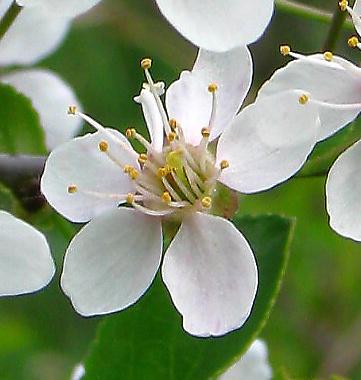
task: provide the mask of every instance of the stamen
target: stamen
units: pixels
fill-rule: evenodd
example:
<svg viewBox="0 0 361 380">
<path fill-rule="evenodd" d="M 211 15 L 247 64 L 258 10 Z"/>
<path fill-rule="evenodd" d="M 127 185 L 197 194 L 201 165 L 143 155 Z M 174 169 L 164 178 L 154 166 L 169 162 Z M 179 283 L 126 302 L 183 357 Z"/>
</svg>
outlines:
<svg viewBox="0 0 361 380">
<path fill-rule="evenodd" d="M 73 194 L 77 192 L 78 190 L 77 186 L 73 184 L 71 185 L 69 185 L 67 189 L 67 190 L 69 194 Z"/>
<path fill-rule="evenodd" d="M 204 138 L 209 138 L 210 134 L 210 132 L 209 128 L 202 128 L 201 133 Z"/>
<path fill-rule="evenodd" d="M 162 196 L 162 201 L 168 204 L 169 203 L 173 200 L 172 199 L 169 192 L 168 193 L 167 191 L 163 193 Z"/>
<path fill-rule="evenodd" d="M 109 145 L 107 141 L 103 140 L 99 142 L 98 146 L 100 151 L 103 152 L 107 152 L 109 148 Z"/>
<path fill-rule="evenodd" d="M 159 91 L 157 89 L 149 71 L 150 68 L 152 63 L 151 59 L 147 58 L 141 61 L 141 66 L 144 71 L 145 75 L 146 78 L 149 85 L 149 89 L 153 96 L 155 100 L 162 119 L 163 125 L 164 130 L 167 136 L 171 131 L 171 127 L 170 129 L 168 118 L 165 110 L 159 95 Z"/>
<path fill-rule="evenodd" d="M 218 86 L 214 83 L 213 83 L 208 86 L 208 90 L 212 95 L 212 107 L 211 114 L 208 127 L 209 131 L 210 132 L 214 124 L 216 116 L 217 104 L 217 100 L 216 93 L 218 89 Z"/>
<path fill-rule="evenodd" d="M 188 179 L 188 183 L 190 184 L 192 190 L 196 195 L 198 198 L 202 197 L 202 193 L 203 194 L 197 185 L 192 175 L 192 173 L 189 168 L 189 166 L 184 166 L 185 172 L 186 175 Z"/>
<path fill-rule="evenodd" d="M 204 197 L 201 201 L 202 205 L 204 208 L 209 208 L 207 209 L 211 208 L 212 204 L 212 198 L 208 196 Z"/>
<path fill-rule="evenodd" d="M 227 160 L 223 160 L 220 162 L 220 166 L 221 170 L 223 170 L 229 167 L 229 162 Z"/>
<path fill-rule="evenodd" d="M 158 211 L 150 209 L 141 205 L 137 203 L 133 202 L 132 205 L 135 209 L 137 209 L 142 212 L 148 215 L 155 216 L 163 216 L 171 214 L 175 212 L 175 210 L 171 208 L 169 208 L 162 210 L 158 210 Z"/>
<path fill-rule="evenodd" d="M 323 55 L 325 60 L 329 62 L 331 62 L 333 59 L 333 53 L 329 51 L 325 51 Z"/>
<path fill-rule="evenodd" d="M 348 39 L 348 46 L 352 48 L 355 48 L 360 46 L 359 40 L 357 36 L 353 36 Z"/>
<path fill-rule="evenodd" d="M 309 96 L 305 94 L 301 95 L 299 98 L 299 103 L 302 105 L 306 105 L 304 104 L 308 103 L 309 99 Z"/>
<path fill-rule="evenodd" d="M 177 129 L 178 125 L 177 121 L 174 119 L 170 119 L 169 121 L 169 125 L 172 131 L 175 131 Z"/>
<path fill-rule="evenodd" d="M 142 153 L 143 154 L 140 154 L 138 158 L 138 162 L 144 165 L 147 160 L 148 160 L 148 156 L 146 154 Z"/>
<path fill-rule="evenodd" d="M 175 141 L 177 137 L 177 134 L 174 132 L 170 132 L 167 137 L 168 141 L 171 143 Z"/>
<path fill-rule="evenodd" d="M 340 10 L 342 11 L 346 11 L 348 7 L 348 1 L 346 0 L 341 0 L 339 3 Z"/>
<path fill-rule="evenodd" d="M 129 204 L 133 204 L 135 200 L 135 198 L 134 194 L 130 193 L 128 193 L 126 198 L 126 202 Z"/>
<path fill-rule="evenodd" d="M 291 49 L 289 45 L 281 45 L 280 48 L 280 52 L 283 56 L 287 56 L 291 53 Z"/>
<path fill-rule="evenodd" d="M 137 153 L 120 139 L 118 138 L 108 130 L 89 116 L 77 111 L 76 107 L 71 105 L 68 109 L 68 114 L 72 115 L 76 115 L 80 117 L 98 131 L 104 134 L 111 140 L 118 144 L 123 148 L 134 156 L 138 155 L 137 154 Z"/>
<path fill-rule="evenodd" d="M 174 189 L 169 182 L 166 177 L 163 177 L 162 180 L 162 182 L 167 191 L 171 194 L 172 198 L 173 198 L 177 201 L 182 201 L 182 199 L 177 193 Z"/>
</svg>

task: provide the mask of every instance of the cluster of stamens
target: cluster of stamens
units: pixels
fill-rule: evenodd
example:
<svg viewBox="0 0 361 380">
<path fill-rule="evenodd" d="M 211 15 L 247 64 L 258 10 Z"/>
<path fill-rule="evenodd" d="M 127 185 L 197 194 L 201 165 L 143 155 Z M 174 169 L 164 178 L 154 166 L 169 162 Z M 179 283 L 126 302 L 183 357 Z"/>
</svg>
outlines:
<svg viewBox="0 0 361 380">
<path fill-rule="evenodd" d="M 185 141 L 184 134 L 181 126 L 174 118 L 169 120 L 160 98 L 162 85 L 154 82 L 149 71 L 153 62 L 149 58 L 141 60 L 141 66 L 145 73 L 148 88 L 155 100 L 163 122 L 163 128 L 166 138 L 161 151 L 156 151 L 152 145 L 133 128 L 126 129 L 125 135 L 130 140 L 137 140 L 144 148 L 146 152 L 138 154 L 117 137 L 88 116 L 78 112 L 75 107 L 69 107 L 68 113 L 80 116 L 103 134 L 104 138 L 98 144 L 98 150 L 109 157 L 112 161 L 120 166 L 123 173 L 133 181 L 135 192 L 127 194 L 110 194 L 121 201 L 129 203 L 135 208 L 148 214 L 161 215 L 166 215 L 190 209 L 197 210 L 210 209 L 212 205 L 212 195 L 221 172 L 229 167 L 228 160 L 221 161 L 219 167 L 216 166 L 214 154 L 210 153 L 208 146 L 211 133 L 215 118 L 217 101 L 216 97 L 217 85 L 213 83 L 208 86 L 208 90 L 212 97 L 212 108 L 208 125 L 201 129 L 201 142 L 196 146 L 190 144 Z M 120 161 L 113 155 L 110 142 L 120 144 L 132 154 L 137 155 L 138 167 Z M 94 195 L 98 194 L 78 188 L 76 184 L 70 184 L 67 189 L 69 194 L 74 194 L 81 191 Z M 98 196 L 106 196 L 104 193 Z M 107 141 L 108 137 L 112 141 Z"/>
</svg>

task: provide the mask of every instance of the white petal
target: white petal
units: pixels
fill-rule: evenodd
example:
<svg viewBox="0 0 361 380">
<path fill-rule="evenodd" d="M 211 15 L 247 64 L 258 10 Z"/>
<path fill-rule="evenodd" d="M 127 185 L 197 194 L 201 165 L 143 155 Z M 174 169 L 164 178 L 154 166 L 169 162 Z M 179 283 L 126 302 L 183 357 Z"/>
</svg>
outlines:
<svg viewBox="0 0 361 380">
<path fill-rule="evenodd" d="M 53 52 L 62 41 L 68 31 L 70 24 L 69 20 L 61 17 L 51 18 L 44 11 L 37 9 L 23 9 L 0 42 L 0 66 L 15 64 L 32 64 Z"/>
<path fill-rule="evenodd" d="M 319 126 L 317 108 L 309 102 L 303 105 L 299 104 L 299 97 L 302 93 L 298 91 L 289 91 L 258 99 L 255 103 L 245 108 L 236 118 L 232 124 L 220 137 L 217 150 L 217 161 L 227 160 L 230 167 L 222 171 L 220 181 L 231 188 L 244 193 L 251 193 L 267 189 L 289 178 L 301 168 L 315 144 Z"/>
<path fill-rule="evenodd" d="M 1 1 L 0 2 L 0 18 L 2 18 L 10 6 L 12 4 L 13 0 L 3 0 Z"/>
<path fill-rule="evenodd" d="M 20 92 L 31 99 L 34 108 L 38 111 L 42 125 L 45 131 L 46 145 L 49 150 L 53 150 L 58 145 L 67 141 L 75 135 L 80 129 L 82 122 L 80 118 L 68 116 L 66 111 L 69 105 L 80 104 L 70 86 L 66 83 L 57 75 L 51 71 L 36 69 L 29 70 L 19 71 L 1 77 L 2 82 L 12 85 Z"/>
<path fill-rule="evenodd" d="M 238 230 L 228 221 L 220 217 L 199 213 L 186 217 L 176 236 L 165 254 L 162 269 L 162 275 L 176 307 L 182 315 L 184 329 L 192 335 L 201 336 L 219 336 L 242 326 L 250 314 L 256 292 L 258 280 L 257 269 L 253 253 L 246 240 Z"/>
<path fill-rule="evenodd" d="M 51 206 L 67 218 L 75 222 L 86 222 L 108 209 L 115 207 L 121 202 L 117 196 L 131 192 L 134 188 L 133 183 L 123 171 L 121 167 L 112 161 L 107 155 L 98 149 L 98 145 L 101 140 L 107 141 L 109 145 L 109 153 L 125 164 L 129 164 L 138 167 L 136 160 L 131 154 L 98 131 L 72 140 L 58 147 L 49 155 L 41 181 L 41 189 Z M 107 129 L 129 146 L 129 142 L 121 133 L 114 130 Z M 77 185 L 78 192 L 69 195 L 67 190 L 69 185 Z"/>
<path fill-rule="evenodd" d="M 250 1 L 228 0 L 217 1 L 211 0 L 193 1 L 195 0 L 156 0 L 161 11 L 171 24 L 186 38 L 199 47 L 214 51 L 226 51 L 238 46 L 246 45 L 258 39 L 263 33 L 272 17 L 274 4 L 274 0 L 256 0 Z"/>
<path fill-rule="evenodd" d="M 347 104 L 360 103 L 361 95 L 361 69 L 344 59 L 335 56 L 332 63 L 328 65 L 321 54 L 310 56 L 314 59 L 301 59 L 293 61 L 288 64 L 283 68 L 276 71 L 270 80 L 263 85 L 259 92 L 259 96 L 269 96 L 286 90 L 297 89 L 310 93 L 312 99 L 335 104 Z M 331 135 L 351 121 L 357 116 L 361 109 L 347 110 L 334 109 L 320 106 L 320 113 L 321 126 L 318 140 L 325 139 Z M 317 64 L 317 59 L 322 60 L 322 64 Z"/>
<path fill-rule="evenodd" d="M 250 347 L 246 353 L 242 356 L 240 360 L 219 377 L 219 380 L 272 380 L 272 370 L 268 362 L 268 357 L 267 348 L 264 342 L 260 340 L 255 340 Z"/>
<path fill-rule="evenodd" d="M 18 4 L 22 6 L 31 8 L 33 7 L 40 8 L 47 12 L 51 15 L 61 15 L 64 17 L 74 17 L 78 15 L 87 11 L 100 2 L 100 0 L 16 0 Z"/>
<path fill-rule="evenodd" d="M 208 91 L 209 84 L 216 83 L 218 87 L 216 94 L 217 99 L 216 116 L 210 139 L 217 138 L 235 116 L 248 92 L 251 84 L 253 68 L 251 55 L 247 47 L 240 47 L 224 53 L 217 53 L 200 50 L 192 72 L 183 72 L 179 80 L 173 83 L 167 91 L 166 104 L 169 117 L 177 120 L 182 127 L 187 141 L 195 145 L 199 143 L 202 137 L 201 129 L 208 126 L 212 108 L 212 96 Z"/>
<path fill-rule="evenodd" d="M 353 6 L 353 11 L 359 16 L 361 16 L 361 0 L 356 0 Z"/>
<path fill-rule="evenodd" d="M 330 224 L 333 229 L 340 234 L 358 241 L 361 241 L 361 175 L 361 140 L 349 148 L 336 160 L 329 173 L 326 186 L 327 208 L 330 218 Z"/>
<path fill-rule="evenodd" d="M 36 291 L 47 285 L 53 276 L 55 271 L 55 267 L 51 256 L 49 247 L 45 238 L 40 232 L 28 224 L 6 212 L 0 210 L 0 239 L 1 243 L 0 254 L 0 296 L 17 295 Z"/>
<path fill-rule="evenodd" d="M 153 148 L 158 152 L 162 152 L 163 142 L 163 125 L 162 118 L 159 111 L 154 97 L 148 89 L 142 89 L 140 95 L 134 98 L 137 103 L 141 104 L 144 116 L 150 135 Z"/>
<path fill-rule="evenodd" d="M 77 364 L 74 368 L 71 375 L 71 379 L 69 380 L 80 380 L 84 377 L 85 373 L 85 369 L 83 364 L 79 363 L 81 364 Z"/>
<path fill-rule="evenodd" d="M 63 290 L 70 298 L 77 312 L 85 316 L 110 313 L 121 310 L 135 303 L 143 294 L 152 282 L 160 264 L 162 249 L 162 235 L 160 219 L 148 216 L 128 208 L 121 208 L 107 212 L 88 223 L 73 239 L 66 253 L 61 283 Z"/>
</svg>

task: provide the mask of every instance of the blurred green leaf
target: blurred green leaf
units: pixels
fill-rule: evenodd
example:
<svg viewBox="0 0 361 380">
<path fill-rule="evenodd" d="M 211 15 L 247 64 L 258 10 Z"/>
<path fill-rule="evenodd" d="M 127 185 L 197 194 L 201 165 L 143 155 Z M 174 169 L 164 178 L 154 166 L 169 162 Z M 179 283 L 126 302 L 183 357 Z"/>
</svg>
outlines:
<svg viewBox="0 0 361 380">
<path fill-rule="evenodd" d="M 0 84 L 0 97 L 1 101 L 0 116 L 0 152 L 4 153 L 15 154 L 19 153 L 38 154 L 46 153 L 46 150 L 43 130 L 40 124 L 40 120 L 38 114 L 33 108 L 30 100 L 21 94 L 17 93 L 11 86 Z"/>
<path fill-rule="evenodd" d="M 277 216 L 235 218 L 234 223 L 250 241 L 256 255 L 259 269 L 259 288 L 253 312 L 244 327 L 223 337 L 203 339 L 192 337 L 183 331 L 181 318 L 172 304 L 166 289 L 159 276 L 147 294 L 134 306 L 113 316 L 105 318 L 101 325 L 96 339 L 86 363 L 86 379 L 184 379 L 200 379 L 213 378 L 238 359 L 247 349 L 264 325 L 278 293 L 289 254 L 289 246 L 293 229 L 293 221 Z"/>
<path fill-rule="evenodd" d="M 357 120 L 341 130 L 332 137 L 325 140 L 317 144 L 314 150 L 298 176 L 301 177 L 309 177 L 326 175 L 333 163 L 341 153 L 356 142 L 361 138 L 361 120 L 357 118 Z"/>
</svg>

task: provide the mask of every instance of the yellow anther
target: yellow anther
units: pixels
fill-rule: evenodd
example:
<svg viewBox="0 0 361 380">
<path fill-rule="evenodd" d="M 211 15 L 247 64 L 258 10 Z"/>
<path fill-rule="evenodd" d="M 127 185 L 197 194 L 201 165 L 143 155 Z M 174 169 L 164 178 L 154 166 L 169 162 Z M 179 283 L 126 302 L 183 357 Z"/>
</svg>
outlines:
<svg viewBox="0 0 361 380">
<path fill-rule="evenodd" d="M 67 189 L 67 190 L 69 194 L 73 194 L 77 192 L 78 190 L 77 186 L 75 185 L 69 185 Z"/>
<path fill-rule="evenodd" d="M 167 168 L 163 167 L 159 167 L 161 168 L 158 168 L 157 173 L 158 177 L 163 178 L 161 177 L 165 177 L 168 173 Z"/>
<path fill-rule="evenodd" d="M 170 195 L 169 192 L 168 193 L 167 191 L 163 193 L 162 196 L 162 201 L 166 203 L 170 203 L 172 200 Z"/>
<path fill-rule="evenodd" d="M 135 169 L 130 165 L 126 164 L 123 169 L 124 173 L 125 173 L 129 174 L 132 169 Z"/>
<path fill-rule="evenodd" d="M 138 170 L 134 169 L 136 168 L 131 168 L 128 174 L 129 174 L 129 175 L 132 180 L 136 180 L 139 176 L 139 174 Z"/>
<path fill-rule="evenodd" d="M 143 164 L 148 160 L 148 156 L 144 153 L 143 153 L 139 155 L 138 160 L 139 163 Z"/>
<path fill-rule="evenodd" d="M 152 60 L 149 58 L 145 58 L 141 60 L 141 68 L 145 70 L 150 69 L 152 65 Z"/>
<path fill-rule="evenodd" d="M 210 136 L 210 132 L 209 128 L 202 128 L 201 133 L 204 138 L 208 138 Z"/>
<path fill-rule="evenodd" d="M 291 53 L 291 49 L 289 45 L 281 45 L 280 48 L 280 53 L 284 56 L 286 56 L 290 54 Z"/>
<path fill-rule="evenodd" d="M 125 132 L 126 136 L 128 139 L 133 138 L 135 137 L 136 131 L 134 128 L 128 128 Z"/>
<path fill-rule="evenodd" d="M 301 105 L 305 105 L 309 100 L 309 96 L 305 94 L 301 95 L 299 98 L 299 102 Z"/>
<path fill-rule="evenodd" d="M 218 87 L 216 83 L 211 83 L 210 85 L 209 83 L 208 90 L 211 93 L 215 93 L 218 89 Z"/>
<path fill-rule="evenodd" d="M 103 140 L 104 141 L 100 141 L 98 145 L 98 147 L 101 152 L 105 152 L 108 151 L 109 147 L 109 145 L 107 141 Z"/>
<path fill-rule="evenodd" d="M 353 36 L 348 39 L 348 46 L 352 48 L 354 48 L 358 46 L 359 42 L 358 38 L 355 36 Z"/>
<path fill-rule="evenodd" d="M 174 132 L 170 132 L 167 137 L 168 141 L 171 142 L 175 141 L 175 140 L 177 136 L 178 135 Z"/>
<path fill-rule="evenodd" d="M 342 11 L 346 11 L 348 6 L 348 1 L 346 0 L 342 0 L 339 2 L 339 6 L 341 10 Z"/>
<path fill-rule="evenodd" d="M 135 199 L 134 194 L 130 193 L 128 193 L 127 196 L 126 201 L 128 204 L 132 204 L 133 203 Z"/>
<path fill-rule="evenodd" d="M 220 166 L 221 170 L 223 170 L 229 167 L 229 162 L 227 160 L 223 160 L 220 162 Z"/>
<path fill-rule="evenodd" d="M 329 62 L 332 61 L 333 57 L 333 53 L 329 51 L 325 51 L 327 52 L 324 52 L 323 56 L 325 60 Z"/>
<path fill-rule="evenodd" d="M 207 196 L 203 198 L 202 198 L 201 202 L 203 207 L 206 208 L 210 208 L 212 205 L 212 198 L 208 196 Z"/>
<path fill-rule="evenodd" d="M 70 115 L 75 115 L 77 111 L 77 110 L 76 106 L 69 106 L 68 109 L 67 113 Z"/>
<path fill-rule="evenodd" d="M 170 119 L 169 121 L 169 125 L 170 127 L 173 131 L 177 128 L 178 124 L 176 120 L 174 119 Z"/>
</svg>

